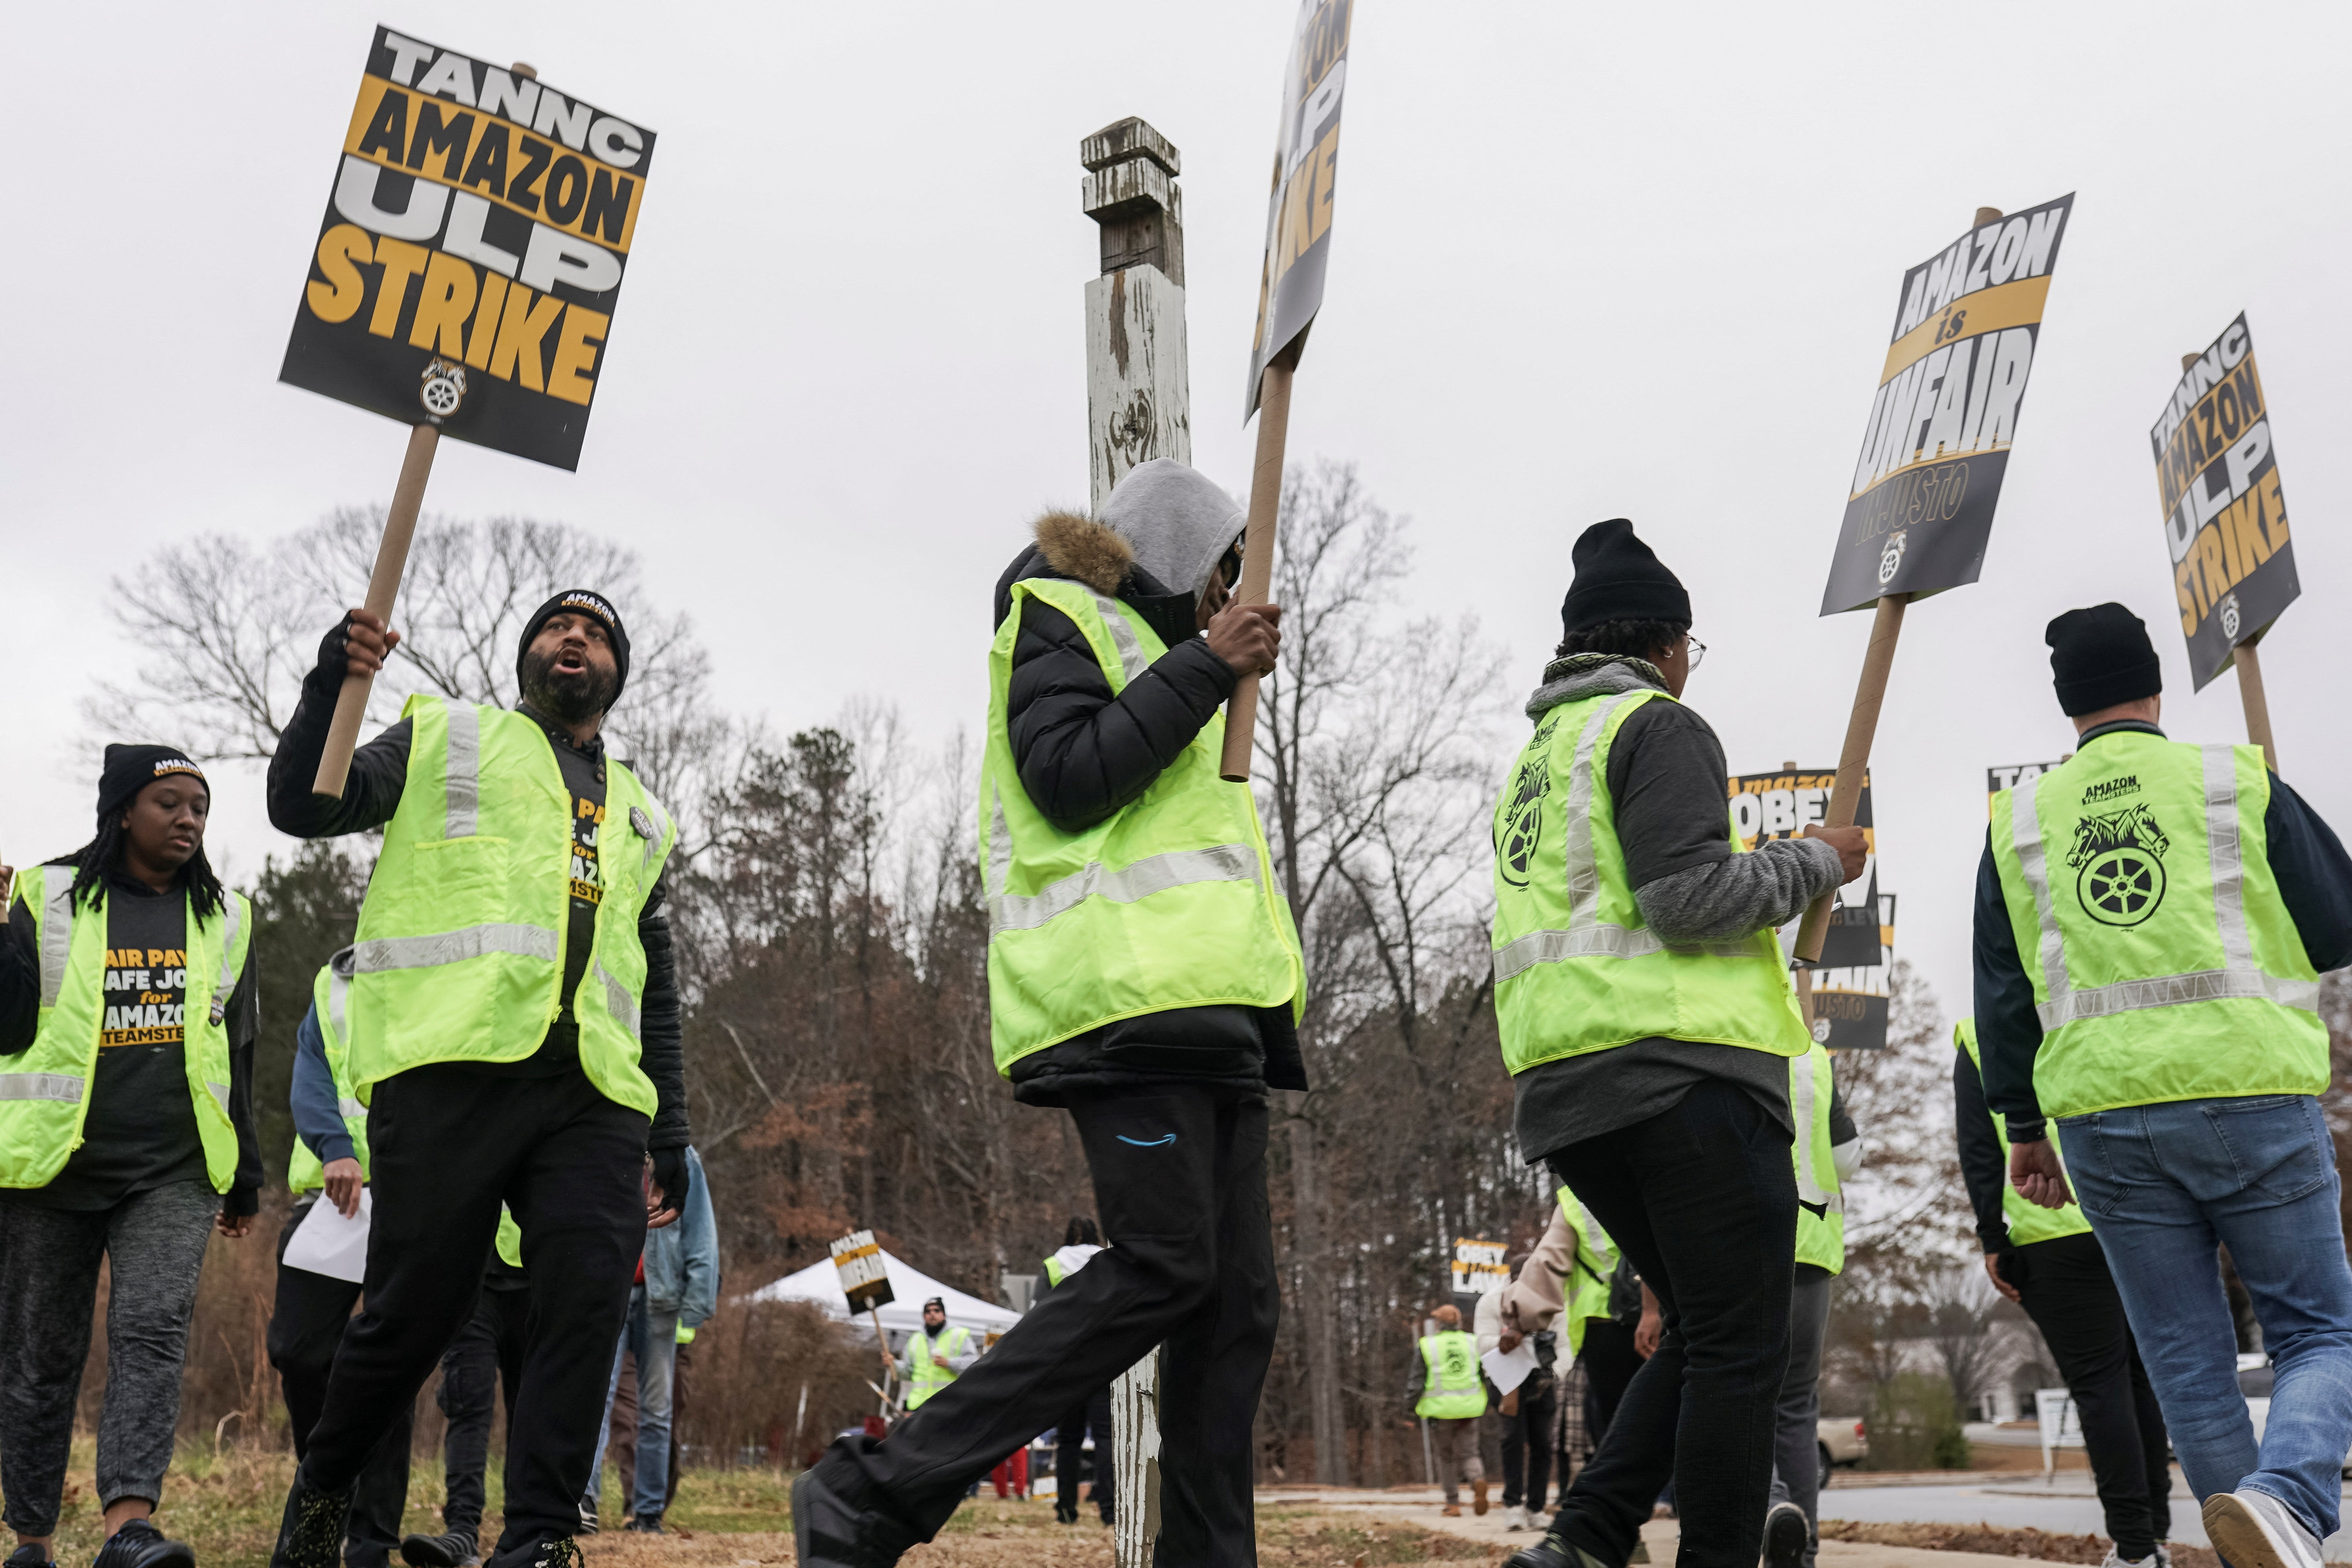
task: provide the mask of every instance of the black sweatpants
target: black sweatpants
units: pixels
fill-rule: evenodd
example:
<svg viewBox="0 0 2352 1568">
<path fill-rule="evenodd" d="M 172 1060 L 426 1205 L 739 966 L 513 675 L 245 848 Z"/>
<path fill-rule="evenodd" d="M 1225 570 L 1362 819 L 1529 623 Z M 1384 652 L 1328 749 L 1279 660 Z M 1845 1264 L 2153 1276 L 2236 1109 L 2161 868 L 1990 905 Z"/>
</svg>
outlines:
<svg viewBox="0 0 2352 1568">
<path fill-rule="evenodd" d="M 1112 1425 L 1109 1391 L 1107 1385 L 1063 1417 L 1056 1431 L 1055 1475 L 1058 1509 L 1074 1514 L 1078 1507 L 1081 1479 L 1092 1480 L 1090 1498 L 1105 1523 L 1112 1521 L 1114 1511 Z M 1084 1443 L 1090 1428 L 1095 1445 L 1091 1476 L 1082 1478 L 1081 1469 L 1085 1463 Z"/>
<path fill-rule="evenodd" d="M 519 1288 L 495 1289 L 485 1283 L 471 1316 L 443 1354 L 436 1404 L 447 1420 L 445 1441 L 445 1528 L 478 1540 L 486 1500 L 487 1459 L 497 1400 L 502 1391 L 510 1413 L 515 1408 L 528 1346 L 530 1292 Z"/>
<path fill-rule="evenodd" d="M 362 1311 L 346 1331 L 301 1474 L 315 1487 L 338 1491 L 356 1480 L 371 1450 L 415 1395 L 473 1310 L 504 1201 L 520 1226 L 524 1266 L 530 1276 L 530 1330 L 509 1419 L 501 1552 L 547 1534 L 572 1536 L 593 1457 L 612 1362 L 645 1232 L 642 1177 L 648 1117 L 607 1099 L 579 1072 L 539 1079 L 490 1076 L 462 1063 L 414 1068 L 375 1086 L 368 1123 L 373 1207 Z"/>
<path fill-rule="evenodd" d="M 818 1466 L 821 1481 L 853 1506 L 876 1510 L 916 1540 L 929 1541 L 955 1511 L 970 1482 L 1163 1342 L 1160 1406 L 1161 1529 L 1154 1562 L 1173 1568 L 1254 1564 L 1253 1425 L 1280 1313 L 1264 1168 L 1269 1116 L 1264 1100 L 1202 1085 L 1166 1084 L 1133 1092 L 1089 1097 L 1069 1108 L 1088 1160 L 1108 1248 L 1051 1292 L 975 1364 L 883 1438 L 842 1438 Z"/>
<path fill-rule="evenodd" d="M 1519 1386 L 1517 1414 L 1504 1415 L 1496 1401 L 1496 1419 L 1501 1423 L 1500 1460 L 1503 1481 L 1502 1503 L 1506 1507 L 1522 1506 L 1541 1511 L 1549 1496 L 1558 1410 L 1556 1381 L 1549 1375 L 1526 1379 Z"/>
<path fill-rule="evenodd" d="M 1753 1568 L 1759 1552 L 1771 1473 L 1778 1397 L 1786 1363 L 1797 1210 L 1790 1137 L 1746 1092 L 1722 1080 L 1707 1080 L 1667 1112 L 1553 1152 L 1547 1162 L 1620 1246 L 1661 1302 L 1664 1333 L 1658 1351 L 1636 1372 L 1591 1460 L 1563 1495 L 1554 1530 L 1605 1563 L 1624 1563 L 1669 1478 L 1683 1525 L 1680 1568 Z"/>
<path fill-rule="evenodd" d="M 323 1405 L 334 1358 L 361 1293 L 361 1285 L 284 1265 L 286 1246 L 320 1200 L 315 1196 L 297 1205 L 280 1233 L 274 1307 L 265 1338 L 269 1363 L 279 1373 L 298 1459 L 308 1456 L 310 1434 Z M 344 1560 L 350 1568 L 383 1568 L 401 1540 L 409 1479 L 413 1406 L 404 1407 L 368 1458 L 360 1477 L 346 1525 Z"/>
<path fill-rule="evenodd" d="M 2002 1277 L 2019 1290 L 2025 1312 L 2039 1329 L 2074 1401 L 2108 1533 L 2126 1560 L 2143 1560 L 2168 1535 L 2170 1474 L 2166 1427 L 2099 1241 L 2089 1233 L 2030 1243 L 2000 1255 Z"/>
</svg>

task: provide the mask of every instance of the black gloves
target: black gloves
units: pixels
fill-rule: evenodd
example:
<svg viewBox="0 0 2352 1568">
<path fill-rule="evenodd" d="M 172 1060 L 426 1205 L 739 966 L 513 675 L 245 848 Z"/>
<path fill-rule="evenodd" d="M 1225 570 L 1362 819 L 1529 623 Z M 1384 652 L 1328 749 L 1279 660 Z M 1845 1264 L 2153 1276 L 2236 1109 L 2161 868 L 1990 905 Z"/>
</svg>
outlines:
<svg viewBox="0 0 2352 1568">
<path fill-rule="evenodd" d="M 685 1145 L 651 1150 L 654 1184 L 662 1193 L 661 1207 L 677 1210 L 682 1217 L 691 1186 L 691 1176 Z"/>
</svg>

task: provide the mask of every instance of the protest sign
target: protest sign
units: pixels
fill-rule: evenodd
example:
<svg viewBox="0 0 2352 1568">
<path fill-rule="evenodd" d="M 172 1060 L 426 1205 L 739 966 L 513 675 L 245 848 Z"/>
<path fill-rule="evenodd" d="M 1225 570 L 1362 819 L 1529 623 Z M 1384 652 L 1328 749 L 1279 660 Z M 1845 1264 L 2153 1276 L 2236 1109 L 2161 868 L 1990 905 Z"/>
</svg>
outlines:
<svg viewBox="0 0 2352 1568">
<path fill-rule="evenodd" d="M 2266 403 L 2245 318 L 2242 312 L 2202 354 L 2191 357 L 2150 435 L 2180 620 L 2195 689 L 2201 689 L 2231 665 L 2239 648 L 2258 639 L 2300 592 Z"/>
<path fill-rule="evenodd" d="M 530 78 L 378 26 L 341 152 L 279 379 L 412 425 L 429 424 L 451 437 L 575 470 L 654 153 L 655 133 Z"/>
<path fill-rule="evenodd" d="M 1824 822 L 1835 781 L 1834 770 L 1786 768 L 1775 773 L 1730 776 L 1727 786 L 1734 826 L 1745 850 L 1753 850 L 1759 843 L 1801 836 L 1805 826 Z M 1869 857 L 1861 882 L 1864 894 L 1833 909 L 1818 966 L 1825 968 L 1870 967 L 1881 963 L 1876 898 L 1877 872 L 1869 779 L 1864 771 L 1853 825 L 1863 828 Z"/>
<path fill-rule="evenodd" d="M 1263 371 L 1286 349 L 1306 333 L 1322 302 L 1333 213 L 1338 143 L 1354 0 L 1305 0 L 1296 19 L 1273 170 L 1258 309 L 1245 396 L 1245 418 L 1259 408 Z"/>
<path fill-rule="evenodd" d="M 830 1250 L 852 1313 L 874 1310 L 895 1300 L 882 1253 L 870 1229 L 859 1229 L 831 1242 Z"/>
<path fill-rule="evenodd" d="M 1822 606 L 1823 616 L 1864 607 L 1887 595 L 1919 596 L 1977 581 L 2036 349 L 2043 308 L 2073 199 L 2072 194 L 2032 209 L 1983 222 L 1906 274 Z"/>
<path fill-rule="evenodd" d="M 2065 759 L 2054 761 L 1991 766 L 1985 771 L 1989 817 L 1991 810 L 1991 797 L 2001 790 L 2015 788 L 2030 788 L 2038 778 L 2060 766 Z"/>
<path fill-rule="evenodd" d="M 1507 1245 L 1480 1237 L 1456 1237 L 1451 1265 L 1453 1290 L 1457 1294 L 1475 1295 L 1508 1283 L 1509 1274 L 1506 1262 L 1508 1253 Z"/>
<path fill-rule="evenodd" d="M 1291 386 L 1305 337 L 1322 303 L 1334 202 L 1339 120 L 1354 0 L 1304 0 L 1297 14 L 1286 74 L 1282 118 L 1278 131 L 1244 419 L 1255 413 L 1258 423 L 1241 577 L 1233 599 L 1239 605 L 1263 605 L 1269 590 L 1282 484 Z M 1227 781 L 1245 783 L 1250 776 L 1259 677 L 1252 672 L 1239 679 L 1229 700 L 1219 773 Z"/>
</svg>

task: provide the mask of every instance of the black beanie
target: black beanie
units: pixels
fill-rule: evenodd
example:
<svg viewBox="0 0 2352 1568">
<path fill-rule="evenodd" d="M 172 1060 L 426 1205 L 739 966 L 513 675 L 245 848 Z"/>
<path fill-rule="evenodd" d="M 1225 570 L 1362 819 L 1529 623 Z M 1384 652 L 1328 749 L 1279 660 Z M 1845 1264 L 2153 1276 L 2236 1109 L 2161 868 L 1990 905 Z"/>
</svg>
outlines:
<svg viewBox="0 0 2352 1568">
<path fill-rule="evenodd" d="M 2124 605 L 2111 602 L 2091 607 L 2069 610 L 2049 623 L 2044 638 L 2050 648 L 2055 691 L 2064 713 L 2071 717 L 2092 713 L 2162 692 L 2160 663 L 2142 620 Z"/>
<path fill-rule="evenodd" d="M 1571 553 L 1576 572 L 1561 609 L 1563 631 L 1570 637 L 1606 622 L 1623 620 L 1657 620 L 1687 628 L 1693 621 L 1689 598 L 1681 582 L 1634 533 L 1631 521 L 1621 518 L 1592 524 L 1577 541 Z"/>
<path fill-rule="evenodd" d="M 101 827 L 109 816 L 121 810 L 148 784 L 169 775 L 188 775 L 209 787 L 200 768 L 177 748 L 151 744 L 110 743 L 105 747 L 97 812 Z"/>
<path fill-rule="evenodd" d="M 630 647 L 628 637 L 616 610 L 604 595 L 584 588 L 559 592 L 538 608 L 524 624 L 519 647 L 517 669 L 519 687 L 522 680 L 523 662 L 535 637 L 547 622 L 558 614 L 577 613 L 588 615 L 604 625 L 614 655 L 616 677 L 614 697 L 616 701 L 626 680 L 630 665 Z"/>
</svg>

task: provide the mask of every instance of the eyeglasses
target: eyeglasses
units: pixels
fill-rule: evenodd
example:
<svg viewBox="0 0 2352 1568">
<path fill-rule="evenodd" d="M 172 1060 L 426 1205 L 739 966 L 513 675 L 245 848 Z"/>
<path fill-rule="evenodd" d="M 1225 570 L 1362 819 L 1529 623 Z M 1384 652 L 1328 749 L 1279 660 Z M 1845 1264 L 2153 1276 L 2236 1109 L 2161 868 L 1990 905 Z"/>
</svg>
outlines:
<svg viewBox="0 0 2352 1568">
<path fill-rule="evenodd" d="M 1685 642 L 1688 657 L 1688 669 L 1695 670 L 1701 665 L 1707 650 L 1706 645 L 1695 637 L 1685 634 Z"/>
</svg>

